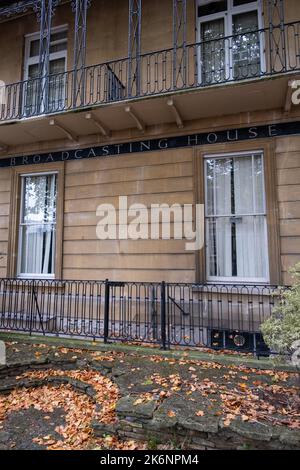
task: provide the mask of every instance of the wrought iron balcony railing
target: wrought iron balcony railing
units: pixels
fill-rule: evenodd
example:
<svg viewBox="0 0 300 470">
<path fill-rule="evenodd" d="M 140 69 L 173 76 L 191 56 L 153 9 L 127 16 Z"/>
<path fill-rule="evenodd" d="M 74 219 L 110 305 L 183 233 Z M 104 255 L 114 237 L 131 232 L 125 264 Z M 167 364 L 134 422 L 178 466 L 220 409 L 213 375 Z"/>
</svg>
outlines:
<svg viewBox="0 0 300 470">
<path fill-rule="evenodd" d="M 62 73 L 35 78 L 5 85 L 2 89 L 2 105 L 0 105 L 0 121 L 14 120 L 39 115 L 60 113 L 65 111 L 93 107 L 101 104 L 193 89 L 294 72 L 300 70 L 300 21 L 270 28 L 244 32 L 226 37 L 221 36 L 208 41 L 204 41 L 175 49 L 171 48 L 144 54 L 132 59 L 125 58 Z"/>
</svg>

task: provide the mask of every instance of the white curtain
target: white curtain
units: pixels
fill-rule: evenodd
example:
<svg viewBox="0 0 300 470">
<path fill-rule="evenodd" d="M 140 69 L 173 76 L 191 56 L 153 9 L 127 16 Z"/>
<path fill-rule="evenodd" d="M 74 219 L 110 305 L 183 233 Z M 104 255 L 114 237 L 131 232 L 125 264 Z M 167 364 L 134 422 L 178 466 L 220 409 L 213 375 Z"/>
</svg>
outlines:
<svg viewBox="0 0 300 470">
<path fill-rule="evenodd" d="M 210 173 L 209 177 L 210 181 L 210 187 L 208 192 L 207 205 L 211 216 L 222 216 L 210 218 L 208 224 L 208 237 L 210 268 L 210 276 L 226 277 L 231 276 L 232 266 L 231 228 L 230 219 L 228 216 L 231 212 L 231 160 L 225 159 L 216 159 L 210 161 Z"/>
<path fill-rule="evenodd" d="M 49 274 L 49 265 L 50 261 L 53 268 L 54 264 L 54 245 L 55 241 L 54 232 L 54 227 L 54 225 L 46 226 L 46 228 L 44 239 L 44 255 L 42 271 L 43 274 Z M 55 177 L 52 177 L 50 181 L 49 196 L 45 198 L 49 200 L 45 203 L 47 212 L 46 216 L 46 220 L 54 222 L 55 202 L 55 196 L 56 186 Z M 49 258 L 52 257 L 52 259 Z"/>
<path fill-rule="evenodd" d="M 43 246 L 43 242 L 42 227 L 36 226 L 28 226 L 23 228 L 23 249 L 22 258 L 23 262 L 22 273 L 27 274 L 38 274 L 42 273 L 42 262 Z"/>
<path fill-rule="evenodd" d="M 266 278 L 267 257 L 265 239 L 266 227 L 265 215 L 255 215 L 263 212 L 264 208 L 264 197 L 262 173 L 260 170 L 261 156 L 235 158 L 234 185 L 235 213 L 242 216 L 235 225 L 236 229 L 237 274 L 238 277 L 245 278 Z"/>
<path fill-rule="evenodd" d="M 216 248 L 217 270 L 217 276 L 224 277 L 232 276 L 232 242 L 230 218 L 228 216 L 231 212 L 231 160 L 216 160 L 215 167 L 215 205 L 216 215 L 227 215 L 227 217 L 217 217 L 216 222 Z"/>
</svg>

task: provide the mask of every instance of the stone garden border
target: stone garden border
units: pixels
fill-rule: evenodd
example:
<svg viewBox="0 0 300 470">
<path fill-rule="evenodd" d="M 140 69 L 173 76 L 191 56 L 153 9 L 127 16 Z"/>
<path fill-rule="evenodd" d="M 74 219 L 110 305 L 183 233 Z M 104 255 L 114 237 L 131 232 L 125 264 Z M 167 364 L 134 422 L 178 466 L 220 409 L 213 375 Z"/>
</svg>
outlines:
<svg viewBox="0 0 300 470">
<path fill-rule="evenodd" d="M 300 450 L 300 431 L 259 423 L 248 423 L 238 419 L 231 422 L 230 426 L 225 428 L 220 417 L 211 417 L 202 423 L 193 420 L 182 415 L 175 417 L 168 417 L 162 410 L 161 403 L 154 399 L 150 401 L 136 405 L 134 403 L 138 397 L 137 395 L 129 395 L 121 397 L 116 406 L 117 422 L 111 425 L 107 425 L 93 420 L 92 425 L 95 436 L 115 435 L 122 439 L 134 439 L 134 440 L 160 443 L 173 442 L 191 449 L 206 450 L 227 449 L 296 450 Z M 85 394 L 95 401 L 96 392 L 91 385 L 68 376 L 68 370 L 89 369 L 96 370 L 114 382 L 117 374 L 113 366 L 90 362 L 83 362 L 79 359 L 66 359 L 51 357 L 47 357 L 11 364 L 0 367 L 0 394 L 7 394 L 18 388 L 24 387 L 28 388 L 46 385 L 53 385 L 70 384 L 77 391 Z M 44 380 L 25 379 L 16 381 L 15 377 L 29 371 L 48 369 L 61 370 L 66 372 L 65 376 L 49 377 Z M 5 383 L 1 383 L 5 379 Z"/>
</svg>

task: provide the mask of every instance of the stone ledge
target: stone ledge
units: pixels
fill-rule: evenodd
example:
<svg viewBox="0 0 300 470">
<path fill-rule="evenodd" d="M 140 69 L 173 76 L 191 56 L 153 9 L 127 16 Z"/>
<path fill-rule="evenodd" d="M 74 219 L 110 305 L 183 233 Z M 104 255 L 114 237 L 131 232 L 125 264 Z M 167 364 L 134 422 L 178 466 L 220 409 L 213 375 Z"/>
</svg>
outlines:
<svg viewBox="0 0 300 470">
<path fill-rule="evenodd" d="M 129 395 L 120 399 L 117 405 L 116 409 L 119 420 L 113 426 L 95 422 L 93 424 L 93 429 L 96 436 L 102 437 L 108 434 L 114 434 L 121 438 L 132 439 L 144 441 L 155 438 L 159 442 L 174 441 L 185 444 L 189 449 L 213 450 L 211 449 L 226 450 L 250 449 L 265 450 L 300 450 L 300 431 L 259 423 L 243 422 L 239 417 L 231 422 L 229 426 L 225 426 L 220 418 L 213 419 L 209 416 L 200 422 L 195 419 L 180 417 L 168 417 L 162 412 L 158 402 L 154 400 L 149 402 L 133 405 L 138 397 Z"/>
<path fill-rule="evenodd" d="M 154 413 L 157 408 L 159 403 L 158 400 L 153 400 L 138 404 L 135 404 L 138 397 L 136 396 L 129 395 L 121 398 L 118 402 L 116 408 L 116 412 L 119 418 L 129 417 L 134 418 L 138 418 L 148 420 L 152 418 Z"/>
<path fill-rule="evenodd" d="M 292 431 L 281 431 L 281 435 L 276 432 L 272 436 L 268 434 L 267 438 L 261 435 L 259 436 L 254 432 L 249 432 L 247 438 L 245 432 L 240 434 L 237 427 L 235 432 L 233 428 L 221 429 L 216 433 L 207 432 L 188 429 L 184 427 L 176 425 L 165 428 L 162 422 L 157 427 L 157 421 L 153 427 L 153 421 L 143 422 L 130 421 L 128 418 L 113 425 L 105 425 L 101 423 L 94 422 L 92 425 L 94 433 L 98 437 L 102 437 L 106 435 L 116 435 L 121 438 L 126 439 L 133 439 L 147 442 L 149 439 L 155 439 L 160 443 L 165 443 L 169 441 L 174 441 L 180 444 L 184 444 L 189 449 L 212 450 L 238 450 L 242 449 L 257 450 L 300 450 L 300 433 Z"/>
<path fill-rule="evenodd" d="M 23 373 L 29 370 L 44 370 L 51 369 L 55 370 L 63 368 L 65 370 L 71 370 L 77 367 L 77 360 L 68 360 L 52 361 L 52 359 L 47 358 L 42 360 L 34 360 L 15 363 L 1 366 L 0 371 L 0 379 L 4 379 L 8 377 L 12 377 Z"/>
</svg>

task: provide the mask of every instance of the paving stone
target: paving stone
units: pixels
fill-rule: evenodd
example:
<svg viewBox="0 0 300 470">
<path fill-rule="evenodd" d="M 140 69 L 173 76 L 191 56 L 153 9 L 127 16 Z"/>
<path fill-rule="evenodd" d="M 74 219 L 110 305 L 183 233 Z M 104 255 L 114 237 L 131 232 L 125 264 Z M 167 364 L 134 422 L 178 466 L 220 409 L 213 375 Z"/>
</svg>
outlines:
<svg viewBox="0 0 300 470">
<path fill-rule="evenodd" d="M 7 443 L 8 442 L 10 438 L 10 434 L 9 433 L 4 431 L 0 431 L 0 443 L 3 444 Z"/>
<path fill-rule="evenodd" d="M 107 424 L 99 422 L 98 422 L 94 420 L 92 423 L 92 428 L 96 436 L 100 437 L 104 437 L 102 436 L 108 434 L 114 435 L 118 430 L 118 424 Z"/>
<path fill-rule="evenodd" d="M 264 424 L 257 422 L 243 422 L 239 417 L 231 422 L 228 428 L 236 433 L 241 436 L 255 440 L 261 441 L 265 441 L 269 442 L 272 437 L 272 426 Z"/>
<path fill-rule="evenodd" d="M 289 446 L 291 445 L 296 447 L 300 449 L 300 430 L 293 430 L 285 429 L 281 434 L 279 438 L 280 442 Z"/>
<path fill-rule="evenodd" d="M 146 419 L 151 419 L 156 408 L 158 403 L 156 400 L 147 401 L 140 404 L 135 404 L 138 399 L 138 396 L 125 396 L 120 399 L 117 404 L 116 409 L 117 415 L 121 416 L 133 416 Z"/>
</svg>

